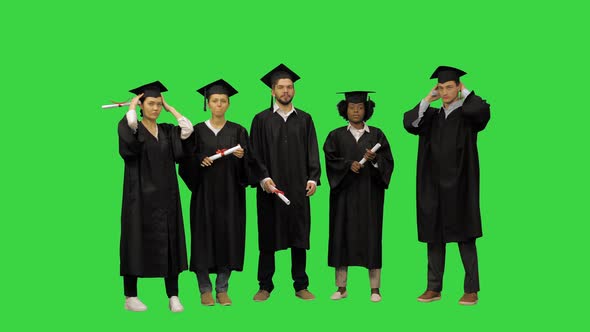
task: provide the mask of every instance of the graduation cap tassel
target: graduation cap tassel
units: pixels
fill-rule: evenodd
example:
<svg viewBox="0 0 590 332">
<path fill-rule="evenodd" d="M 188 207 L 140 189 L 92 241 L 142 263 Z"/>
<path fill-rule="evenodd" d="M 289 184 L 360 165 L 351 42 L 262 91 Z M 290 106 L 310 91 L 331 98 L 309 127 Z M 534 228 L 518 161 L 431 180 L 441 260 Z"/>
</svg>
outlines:
<svg viewBox="0 0 590 332">
<path fill-rule="evenodd" d="M 203 109 L 206 113 L 207 109 L 207 99 L 206 90 L 205 88 L 204 95 L 204 100 Z"/>
<path fill-rule="evenodd" d="M 271 93 L 270 104 L 270 110 L 274 109 L 273 108 L 273 106 L 274 102 L 273 97 Z"/>
</svg>

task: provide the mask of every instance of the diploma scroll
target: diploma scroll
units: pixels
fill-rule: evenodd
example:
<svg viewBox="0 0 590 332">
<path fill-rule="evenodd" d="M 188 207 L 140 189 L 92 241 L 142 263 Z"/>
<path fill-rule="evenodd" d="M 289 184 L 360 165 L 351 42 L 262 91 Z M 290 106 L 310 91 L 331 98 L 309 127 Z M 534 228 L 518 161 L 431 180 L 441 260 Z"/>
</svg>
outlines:
<svg viewBox="0 0 590 332">
<path fill-rule="evenodd" d="M 102 109 L 118 108 L 119 107 L 129 106 L 130 104 L 130 102 L 126 102 L 122 103 L 118 103 L 112 104 L 102 105 Z"/>
<path fill-rule="evenodd" d="M 285 195 L 284 197 L 284 193 L 273 186 L 269 186 L 269 188 L 272 192 L 273 193 L 277 195 L 286 205 L 290 205 L 290 201 Z"/>
<path fill-rule="evenodd" d="M 241 148 L 241 147 L 239 144 L 229 149 L 227 149 L 217 150 L 215 155 L 209 156 L 209 158 L 212 162 L 213 161 L 222 157 L 226 155 L 232 154 L 232 153 Z"/>
<path fill-rule="evenodd" d="M 380 143 L 376 143 L 374 147 L 370 150 L 375 153 L 381 146 Z M 364 158 L 363 157 L 359 163 L 362 165 L 366 162 L 366 159 Z"/>
</svg>

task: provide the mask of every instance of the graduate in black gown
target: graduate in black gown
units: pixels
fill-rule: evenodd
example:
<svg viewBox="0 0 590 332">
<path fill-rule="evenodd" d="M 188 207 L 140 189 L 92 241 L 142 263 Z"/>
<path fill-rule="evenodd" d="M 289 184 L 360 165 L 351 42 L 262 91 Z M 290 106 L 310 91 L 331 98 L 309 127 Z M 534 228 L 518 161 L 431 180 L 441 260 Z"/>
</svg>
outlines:
<svg viewBox="0 0 590 332">
<path fill-rule="evenodd" d="M 438 83 L 418 105 L 404 114 L 404 127 L 410 134 L 419 135 L 417 170 L 417 220 L 419 241 L 427 243 L 428 257 L 428 279 L 427 290 L 417 299 L 422 302 L 438 301 L 441 297 L 446 243 L 457 242 L 465 270 L 464 294 L 458 303 L 465 305 L 475 305 L 478 300 L 479 282 L 477 254 L 475 240 L 482 236 L 479 195 L 479 165 L 477 143 L 478 133 L 485 128 L 490 118 L 490 105 L 472 91 L 467 90 L 459 78 L 466 73 L 459 69 L 440 65 L 430 78 L 438 78 Z M 430 107 L 429 103 L 442 98 L 442 109 Z"/>
<path fill-rule="evenodd" d="M 226 120 L 225 114 L 230 105 L 230 97 L 238 93 L 231 85 L 223 80 L 218 80 L 197 90 L 205 99 L 205 112 L 208 104 L 212 118 L 194 126 L 194 134 L 190 139 L 193 146 L 192 156 L 182 163 L 179 170 L 181 176 L 192 192 L 191 199 L 191 249 L 190 270 L 196 273 L 202 305 L 213 306 L 215 302 L 212 296 L 212 285 L 209 277 L 210 273 L 217 273 L 215 290 L 217 302 L 223 305 L 232 305 L 228 295 L 229 279 L 232 271 L 242 271 L 244 260 L 246 211 L 245 188 L 248 184 L 245 156 L 247 154 L 248 138 L 247 131 L 241 125 Z M 224 150 L 232 148 L 239 144 L 240 148 L 234 152 L 226 155 Z M 209 157 L 218 154 L 224 156 L 212 161 Z"/>
<path fill-rule="evenodd" d="M 193 130 L 191 122 L 166 103 L 161 93 L 167 90 L 160 82 L 156 81 L 129 91 L 138 95 L 131 102 L 128 112 L 118 124 L 119 152 L 125 163 L 123 199 L 121 219 L 120 260 L 120 273 L 124 278 L 125 308 L 132 311 L 143 311 L 148 308 L 137 298 L 137 277 L 164 277 L 171 312 L 178 312 L 184 310 L 178 298 L 178 274 L 187 269 L 187 261 L 184 229 L 175 164 L 184 157 L 184 140 L 190 136 Z M 162 111 L 162 107 L 177 119 L 179 126 L 168 124 L 157 124 L 156 121 Z M 141 107 L 142 120 L 138 122 L 136 111 L 139 102 Z"/>
<path fill-rule="evenodd" d="M 271 107 L 257 114 L 252 121 L 251 133 L 251 148 L 256 158 L 256 167 L 252 167 L 253 179 L 256 183 L 260 183 L 257 192 L 258 234 L 260 252 L 258 270 L 259 291 L 254 296 L 255 301 L 266 301 L 274 287 L 272 279 L 275 271 L 275 251 L 291 248 L 292 274 L 296 296 L 305 300 L 311 300 L 315 298 L 307 289 L 310 282 L 305 271 L 306 263 L 306 250 L 310 248 L 309 241 L 311 221 L 309 197 L 313 195 L 320 180 L 320 168 L 318 146 L 314 124 L 309 114 L 293 106 L 292 101 L 295 94 L 294 82 L 298 80 L 299 76 L 282 64 L 272 70 L 261 79 L 271 90 Z M 288 206 L 272 192 L 273 187 L 283 192 L 292 203 Z"/>
<path fill-rule="evenodd" d="M 339 114 L 348 121 L 348 125 L 336 129 L 329 133 L 323 148 L 326 160 L 326 169 L 330 187 L 330 221 L 329 232 L 328 265 L 335 268 L 337 290 L 330 298 L 337 300 L 347 297 L 346 287 L 348 266 L 361 266 L 368 269 L 371 291 L 371 302 L 381 302 L 380 279 L 382 264 L 382 234 L 384 195 L 389 184 L 394 165 L 389 143 L 384 133 L 378 128 L 366 124 L 373 114 L 375 103 L 368 98 L 368 91 L 353 91 L 345 93 L 345 99 L 337 104 Z M 375 152 L 370 151 L 378 142 L 382 146 Z M 363 164 L 358 163 L 363 157 L 367 161 Z"/>
</svg>

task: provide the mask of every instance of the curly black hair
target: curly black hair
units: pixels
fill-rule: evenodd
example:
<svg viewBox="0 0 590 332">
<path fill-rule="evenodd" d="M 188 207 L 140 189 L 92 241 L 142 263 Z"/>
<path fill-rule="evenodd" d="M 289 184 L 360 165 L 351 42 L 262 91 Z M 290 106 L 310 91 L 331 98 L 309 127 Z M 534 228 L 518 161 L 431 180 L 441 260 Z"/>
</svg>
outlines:
<svg viewBox="0 0 590 332">
<path fill-rule="evenodd" d="M 371 117 L 373 114 L 375 105 L 376 105 L 374 101 L 370 100 L 364 102 L 365 114 L 363 120 L 364 121 L 368 121 Z M 347 114 L 348 103 L 346 100 L 342 100 L 337 104 L 337 108 L 340 115 L 341 116 L 347 121 L 349 120 Z"/>
</svg>

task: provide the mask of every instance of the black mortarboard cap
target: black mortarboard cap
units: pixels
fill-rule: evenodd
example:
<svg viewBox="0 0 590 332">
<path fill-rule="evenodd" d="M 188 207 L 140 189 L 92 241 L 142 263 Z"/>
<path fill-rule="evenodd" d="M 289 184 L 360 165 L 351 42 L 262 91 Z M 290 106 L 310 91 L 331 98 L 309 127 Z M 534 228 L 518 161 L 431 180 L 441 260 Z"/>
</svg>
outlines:
<svg viewBox="0 0 590 332">
<path fill-rule="evenodd" d="M 354 103 L 361 103 L 365 102 L 371 98 L 368 99 L 368 94 L 371 93 L 376 93 L 373 91 L 349 91 L 347 92 L 339 92 L 336 94 L 343 94 L 345 95 L 345 99 L 347 102 Z"/>
<path fill-rule="evenodd" d="M 446 66 L 439 66 L 433 73 L 431 77 L 430 76 L 431 79 L 438 78 L 438 82 L 440 83 L 444 83 L 452 80 L 457 81 L 458 81 L 460 77 L 466 74 L 467 73 L 457 68 Z"/>
<path fill-rule="evenodd" d="M 162 92 L 164 92 L 168 91 L 166 87 L 159 81 L 155 81 L 128 91 L 137 95 L 144 93 L 144 94 L 143 98 L 150 97 L 158 97 L 160 96 Z"/>
<path fill-rule="evenodd" d="M 207 111 L 206 106 L 207 100 L 211 94 L 224 94 L 228 96 L 228 98 L 238 93 L 239 92 L 223 79 L 218 79 L 220 80 L 215 81 L 204 86 L 196 90 L 199 93 L 204 96 L 204 111 Z"/>
<path fill-rule="evenodd" d="M 285 78 L 291 79 L 293 83 L 300 79 L 298 75 L 282 63 L 261 78 L 261 81 L 272 89 L 273 83 L 280 79 Z"/>
</svg>

